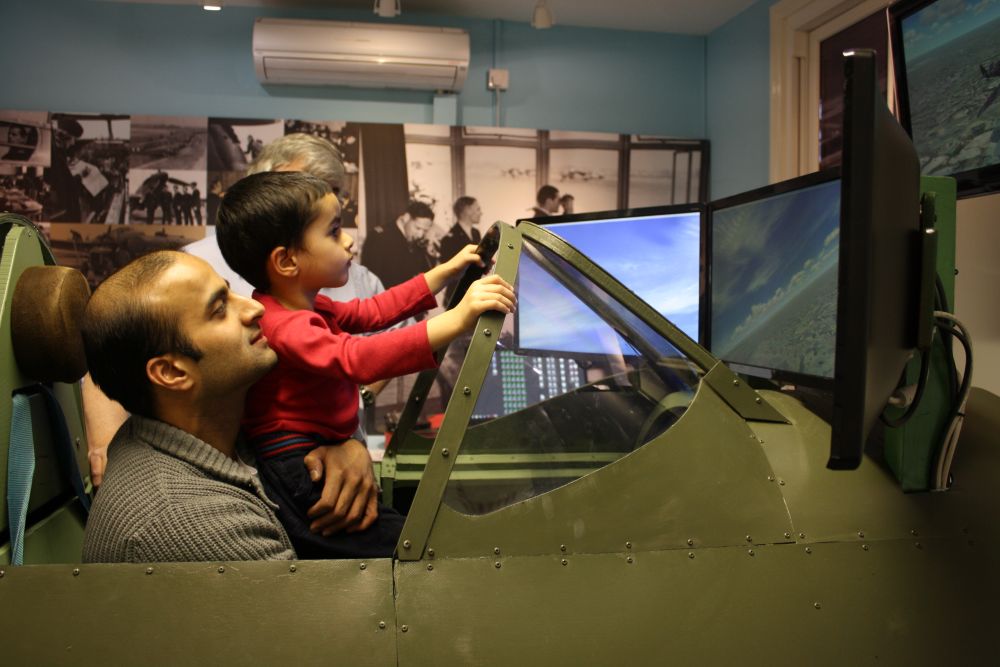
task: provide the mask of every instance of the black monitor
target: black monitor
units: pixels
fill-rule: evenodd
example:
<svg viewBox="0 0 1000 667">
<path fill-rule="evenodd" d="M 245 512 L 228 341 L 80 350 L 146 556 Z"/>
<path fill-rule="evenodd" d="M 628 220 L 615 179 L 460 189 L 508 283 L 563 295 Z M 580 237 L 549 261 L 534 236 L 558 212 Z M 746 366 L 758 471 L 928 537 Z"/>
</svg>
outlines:
<svg viewBox="0 0 1000 667">
<path fill-rule="evenodd" d="M 829 389 L 833 388 L 837 303 L 837 278 L 841 193 L 839 169 L 830 169 L 713 202 L 707 212 L 707 290 L 704 345 L 716 356 L 727 362 L 734 371 L 779 382 Z"/>
<path fill-rule="evenodd" d="M 859 466 L 867 439 L 892 394 L 917 343 L 920 320 L 918 301 L 923 282 L 932 277 L 921 273 L 920 170 L 918 157 L 912 142 L 890 112 L 877 90 L 874 51 L 860 50 L 845 53 L 844 144 L 843 151 L 834 400 L 829 469 L 853 469 Z"/>
<path fill-rule="evenodd" d="M 904 0 L 891 6 L 891 33 L 901 122 L 911 136 L 919 156 L 922 173 L 929 176 L 955 176 L 960 197 L 1000 190 L 1000 68 L 1000 1 L 973 2 L 969 0 Z"/>
<path fill-rule="evenodd" d="M 544 226 L 588 257 L 674 324 L 693 340 L 699 340 L 701 236 L 703 209 L 700 205 L 681 205 L 537 218 L 529 220 Z M 571 356 L 602 355 L 606 348 L 593 338 L 593 314 L 588 310 L 559 323 L 559 327 L 539 326 L 548 321 L 543 315 L 545 299 L 537 298 L 520 300 L 516 317 L 517 347 L 522 350 Z M 530 272 L 530 265 L 521 269 Z M 537 323 L 526 327 L 525 322 Z"/>
</svg>

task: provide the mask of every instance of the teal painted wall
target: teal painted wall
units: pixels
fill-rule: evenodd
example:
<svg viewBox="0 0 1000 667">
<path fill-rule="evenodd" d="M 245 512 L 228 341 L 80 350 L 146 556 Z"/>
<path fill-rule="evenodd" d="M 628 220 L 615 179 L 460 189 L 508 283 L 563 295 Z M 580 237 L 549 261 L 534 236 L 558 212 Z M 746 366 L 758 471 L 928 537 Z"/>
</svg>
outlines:
<svg viewBox="0 0 1000 667">
<path fill-rule="evenodd" d="M 433 123 L 433 93 L 359 89 L 262 86 L 256 81 L 251 56 L 251 26 L 256 16 L 376 21 L 370 11 L 312 10 L 230 7 L 214 14 L 192 6 L 125 4 L 92 0 L 4 0 L 2 14 L 4 38 L 0 42 L 0 61 L 5 64 L 0 94 L 0 108 L 34 110 L 112 112 L 143 114 L 284 117 L 382 122 Z M 659 134 L 687 138 L 706 137 L 705 88 L 705 37 L 563 27 L 538 32 L 525 23 L 497 22 L 405 13 L 402 23 L 465 27 L 471 34 L 472 52 L 469 77 L 458 99 L 458 123 L 468 125 L 493 125 L 492 94 L 485 89 L 486 69 L 494 65 L 510 69 L 511 89 L 502 99 L 503 126 Z"/>
<path fill-rule="evenodd" d="M 712 149 L 710 198 L 716 199 L 766 185 L 769 173 L 769 124 L 770 54 L 769 9 L 775 0 L 761 0 L 710 34 L 707 39 L 706 71 L 707 75 L 706 126 Z"/>
</svg>

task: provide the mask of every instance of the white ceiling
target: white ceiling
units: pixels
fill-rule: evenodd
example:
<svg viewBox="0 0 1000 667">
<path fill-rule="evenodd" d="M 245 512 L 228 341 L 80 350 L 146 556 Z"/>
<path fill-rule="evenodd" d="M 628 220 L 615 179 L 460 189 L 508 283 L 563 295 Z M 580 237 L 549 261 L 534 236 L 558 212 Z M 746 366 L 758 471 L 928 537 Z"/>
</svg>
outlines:
<svg viewBox="0 0 1000 667">
<path fill-rule="evenodd" d="M 556 25 L 605 28 L 702 35 L 708 34 L 753 4 L 755 0 L 545 0 L 554 17 Z M 528 23 L 538 0 L 401 0 L 402 15 L 392 20 L 405 23 L 407 12 L 414 12 L 485 19 L 498 19 Z M 372 9 L 374 0 L 224 0 L 224 4 L 246 6 L 319 7 L 349 9 Z M 206 0 L 110 0 L 137 3 L 202 5 Z M 372 14 L 372 21 L 391 19 L 379 19 Z"/>
</svg>

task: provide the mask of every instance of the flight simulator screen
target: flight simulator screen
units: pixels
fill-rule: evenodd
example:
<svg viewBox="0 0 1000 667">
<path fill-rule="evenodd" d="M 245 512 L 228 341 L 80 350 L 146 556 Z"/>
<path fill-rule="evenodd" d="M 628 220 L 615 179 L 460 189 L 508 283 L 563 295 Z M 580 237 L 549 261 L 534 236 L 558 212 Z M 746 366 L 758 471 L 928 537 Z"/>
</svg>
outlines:
<svg viewBox="0 0 1000 667">
<path fill-rule="evenodd" d="M 751 368 L 740 370 L 754 375 L 753 368 L 824 378 L 833 378 L 836 333 L 840 199 L 840 179 L 836 179 L 787 192 L 773 193 L 711 211 L 710 288 L 710 348 L 713 354 L 728 362 Z"/>
<path fill-rule="evenodd" d="M 919 156 L 922 175 L 953 175 L 1000 164 L 1000 54 L 1000 0 L 939 0 L 898 18 L 897 32 L 901 33 L 903 63 L 897 62 L 905 80 L 905 97 L 911 135 Z"/>
<path fill-rule="evenodd" d="M 696 210 L 679 213 L 573 221 L 545 224 L 548 230 L 564 239 L 632 291 L 695 341 L 698 337 L 701 213 Z M 565 313 L 554 319 L 551 312 L 552 302 L 573 303 L 573 299 L 548 299 L 539 294 L 537 298 L 523 298 L 518 305 L 518 348 L 584 354 L 607 354 L 607 342 L 596 339 L 594 311 L 580 307 L 579 312 Z M 521 270 L 531 272 L 531 267 L 522 266 Z"/>
</svg>

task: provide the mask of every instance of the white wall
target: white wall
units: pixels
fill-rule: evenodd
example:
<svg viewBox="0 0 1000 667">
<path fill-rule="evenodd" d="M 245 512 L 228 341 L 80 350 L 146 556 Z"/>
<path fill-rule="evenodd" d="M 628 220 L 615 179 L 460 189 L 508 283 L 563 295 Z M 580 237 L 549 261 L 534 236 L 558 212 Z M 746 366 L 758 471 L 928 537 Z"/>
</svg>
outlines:
<svg viewBox="0 0 1000 667">
<path fill-rule="evenodd" d="M 969 328 L 973 343 L 974 363 L 973 384 L 1000 395 L 1000 194 L 958 201 L 957 207 L 956 260 L 955 314 Z"/>
</svg>

